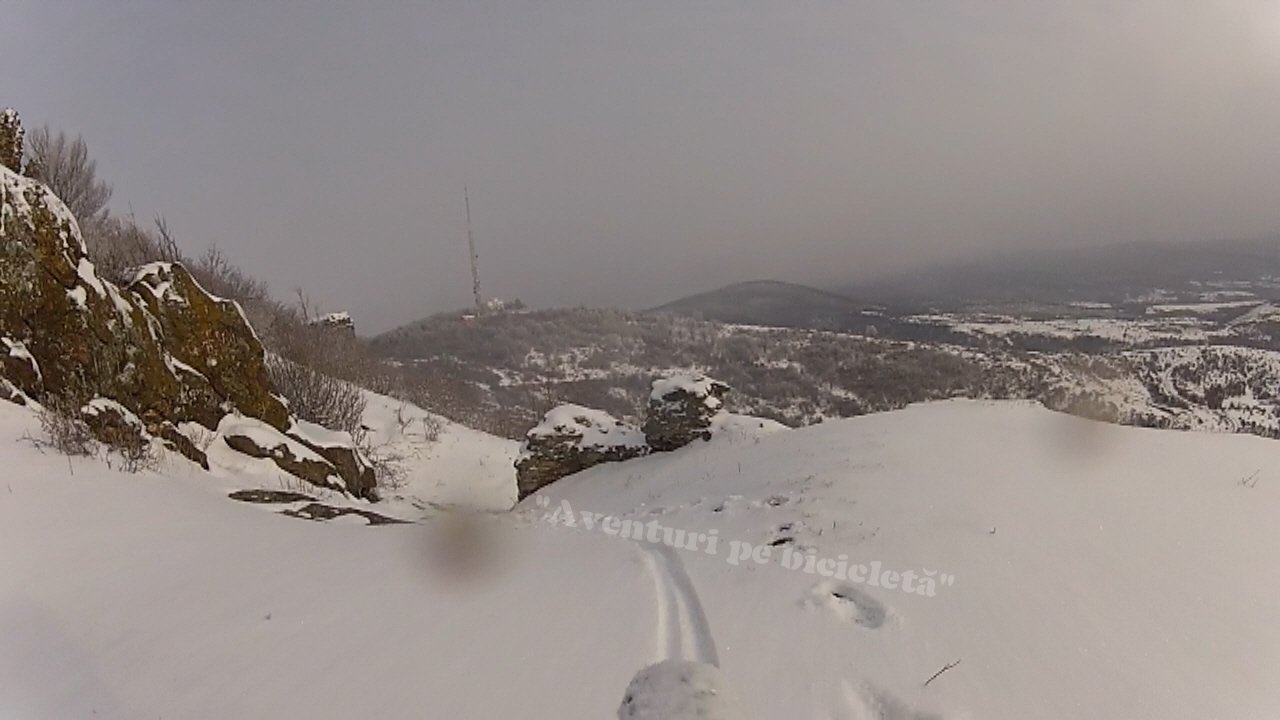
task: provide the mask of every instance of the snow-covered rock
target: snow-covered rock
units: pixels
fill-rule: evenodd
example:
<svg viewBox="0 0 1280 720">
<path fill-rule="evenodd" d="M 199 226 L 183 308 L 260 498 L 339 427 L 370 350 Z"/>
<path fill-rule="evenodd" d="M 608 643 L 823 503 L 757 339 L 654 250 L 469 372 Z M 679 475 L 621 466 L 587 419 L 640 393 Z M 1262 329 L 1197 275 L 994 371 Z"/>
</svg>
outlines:
<svg viewBox="0 0 1280 720">
<path fill-rule="evenodd" d="M 326 330 L 340 332 L 346 334 L 354 335 L 355 331 L 355 326 L 354 321 L 349 312 L 343 311 L 338 312 L 329 313 L 313 319 L 308 322 L 310 326 Z"/>
<path fill-rule="evenodd" d="M 644 427 L 646 442 L 654 451 L 668 451 L 678 449 L 698 439 L 708 440 L 711 436 L 711 427 L 717 415 L 723 412 L 723 398 L 730 390 L 728 385 L 700 374 L 676 374 L 653 381 Z"/>
<path fill-rule="evenodd" d="M 0 376 L 18 392 L 20 397 L 40 397 L 43 392 L 43 379 L 38 363 L 23 343 L 6 337 L 0 337 Z"/>
<path fill-rule="evenodd" d="M 640 456 L 649 451 L 643 433 L 602 411 L 571 404 L 564 404 L 550 410 L 538 425 L 528 431 L 519 457 L 515 463 L 519 498 L 523 499 L 537 490 L 566 476 L 605 462 L 616 462 Z"/>
<path fill-rule="evenodd" d="M 142 301 L 159 322 L 167 352 L 203 377 L 212 387 L 213 391 L 245 415 L 258 418 L 282 431 L 288 428 L 290 420 L 286 407 L 273 392 L 267 375 L 264 348 L 236 302 L 216 297 L 205 291 L 180 263 L 157 262 L 138 269 L 128 289 Z"/>
</svg>

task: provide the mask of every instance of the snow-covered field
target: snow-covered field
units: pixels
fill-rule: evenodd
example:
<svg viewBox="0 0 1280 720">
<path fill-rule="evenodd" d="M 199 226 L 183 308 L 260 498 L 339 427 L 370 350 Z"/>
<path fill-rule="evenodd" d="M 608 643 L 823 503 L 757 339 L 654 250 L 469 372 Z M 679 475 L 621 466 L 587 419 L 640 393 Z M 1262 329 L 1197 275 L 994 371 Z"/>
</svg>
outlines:
<svg viewBox="0 0 1280 720">
<path fill-rule="evenodd" d="M 1280 716 L 1280 624 L 1275 622 L 1280 576 L 1280 455 L 1275 442 L 1254 437 L 1122 428 L 1055 414 L 1031 404 L 956 401 L 786 431 L 739 421 L 708 443 L 587 471 L 548 487 L 518 511 L 454 525 L 445 521 L 377 527 L 303 521 L 223 497 L 236 478 L 224 467 L 214 476 L 169 463 L 158 472 L 121 475 L 94 461 L 42 454 L 18 437 L 38 429 L 28 411 L 0 403 L 0 455 L 7 469 L 0 495 L 0 718 L 601 718 L 614 716 L 634 675 L 654 660 L 681 659 L 714 664 L 750 718 L 1271 718 Z M 434 452 L 427 442 L 403 498 L 373 506 L 436 501 L 444 485 L 468 487 L 494 502 L 505 480 L 490 462 L 515 446 L 448 427 Z M 464 526 L 468 562 L 445 551 Z"/>
<path fill-rule="evenodd" d="M 1165 317 L 1158 320 L 1142 320 L 1100 317 L 1035 320 L 1011 316 L 983 316 L 980 320 L 958 315 L 938 314 L 913 316 L 907 320 L 920 324 L 944 326 L 958 333 L 999 337 L 1023 335 L 1068 340 L 1080 338 L 1094 338 L 1118 342 L 1135 343 L 1166 342 L 1204 342 L 1210 339 L 1214 325 L 1192 317 Z"/>
</svg>

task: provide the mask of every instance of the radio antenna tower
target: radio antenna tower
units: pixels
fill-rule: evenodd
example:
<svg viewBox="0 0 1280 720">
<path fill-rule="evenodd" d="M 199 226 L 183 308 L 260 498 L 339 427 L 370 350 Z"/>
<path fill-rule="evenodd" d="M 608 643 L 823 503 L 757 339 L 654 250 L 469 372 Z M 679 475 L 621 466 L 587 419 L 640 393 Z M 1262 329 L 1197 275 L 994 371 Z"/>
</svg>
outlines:
<svg viewBox="0 0 1280 720">
<path fill-rule="evenodd" d="M 466 211 L 466 226 L 470 257 L 470 264 L 473 283 L 473 290 L 475 305 L 478 312 L 484 310 L 478 271 L 478 255 L 472 229 L 468 190 L 464 184 L 464 200 Z"/>
</svg>

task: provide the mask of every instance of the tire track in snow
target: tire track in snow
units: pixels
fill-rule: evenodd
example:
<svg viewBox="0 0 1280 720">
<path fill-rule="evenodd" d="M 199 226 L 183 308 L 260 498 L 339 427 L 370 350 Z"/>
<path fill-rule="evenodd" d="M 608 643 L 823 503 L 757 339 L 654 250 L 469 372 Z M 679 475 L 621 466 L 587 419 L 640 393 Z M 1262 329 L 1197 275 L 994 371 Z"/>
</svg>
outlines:
<svg viewBox="0 0 1280 720">
<path fill-rule="evenodd" d="M 641 545 L 649 571 L 654 582 L 657 606 L 657 625 L 655 633 L 655 652 L 659 659 L 677 659 L 702 662 L 719 666 L 718 654 L 710 627 L 695 588 L 682 562 L 674 550 L 665 545 Z"/>
</svg>

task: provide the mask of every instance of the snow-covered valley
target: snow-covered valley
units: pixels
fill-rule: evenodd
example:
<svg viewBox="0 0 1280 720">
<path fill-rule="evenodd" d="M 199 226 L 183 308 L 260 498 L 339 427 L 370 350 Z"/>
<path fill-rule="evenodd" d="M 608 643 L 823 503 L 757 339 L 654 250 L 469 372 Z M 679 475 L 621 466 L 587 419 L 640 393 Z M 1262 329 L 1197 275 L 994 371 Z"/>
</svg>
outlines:
<svg viewBox="0 0 1280 720">
<path fill-rule="evenodd" d="M 1117 427 L 1054 413 L 1033 404 L 954 401 L 787 431 L 745 423 L 678 451 L 595 467 L 545 488 L 509 513 L 476 515 L 472 538 L 490 549 L 460 566 L 447 562 L 448 516 L 383 528 L 305 521 L 225 498 L 229 488 L 270 485 L 263 475 L 199 471 L 180 461 L 129 476 L 94 461 L 42 453 L 20 438 L 39 429 L 30 410 L 0 403 L 0 443 L 8 471 L 0 496 L 0 717 L 337 718 L 341 717 L 596 718 L 613 716 L 633 675 L 652 662 L 672 658 L 719 663 L 724 681 L 751 718 L 1266 718 L 1279 712 L 1280 629 L 1275 625 L 1280 461 L 1274 442 L 1257 437 Z M 364 505 L 393 515 L 449 497 L 494 503 L 514 496 L 510 442 L 446 427 L 397 498 Z"/>
</svg>

